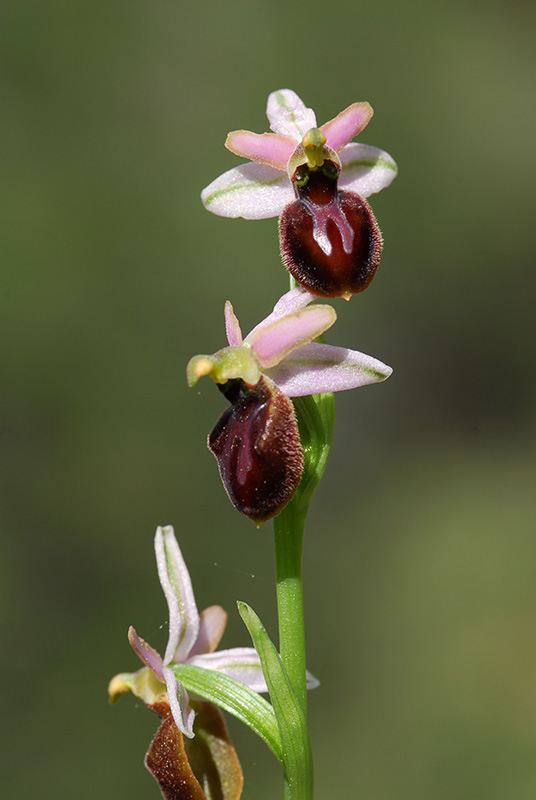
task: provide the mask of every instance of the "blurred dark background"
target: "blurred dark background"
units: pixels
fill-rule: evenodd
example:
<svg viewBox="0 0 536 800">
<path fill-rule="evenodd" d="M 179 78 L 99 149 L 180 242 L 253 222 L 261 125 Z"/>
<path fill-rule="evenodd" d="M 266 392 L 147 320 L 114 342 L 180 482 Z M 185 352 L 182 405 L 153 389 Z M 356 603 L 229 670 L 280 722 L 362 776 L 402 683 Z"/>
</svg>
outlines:
<svg viewBox="0 0 536 800">
<path fill-rule="evenodd" d="M 189 356 L 223 346 L 223 303 L 231 298 L 246 331 L 267 314 L 288 283 L 279 260 L 275 220 L 249 222 L 219 219 L 203 211 L 198 193 L 210 180 L 240 162 L 222 146 L 229 129 L 266 130 L 265 103 L 270 90 L 294 88 L 323 123 L 355 100 L 369 100 L 376 114 L 360 140 L 387 149 L 400 164 L 399 178 L 371 202 L 386 238 L 382 265 L 371 288 L 348 303 L 335 302 L 340 320 L 327 339 L 378 356 L 396 369 L 388 383 L 338 397 L 337 436 L 326 477 L 312 505 L 305 560 L 309 666 L 323 684 L 309 699 L 319 798 L 366 798 L 370 800 L 528 800 L 536 795 L 536 583 L 534 253 L 534 8 L 527 1 L 460 0 L 299 3 L 265 0 L 188 4 L 166 0 L 7 0 L 0 8 L 2 254 L 0 368 L 2 709 L 2 787 L 6 797 L 151 800 L 159 792 L 141 761 L 158 721 L 130 696 L 109 709 L 106 682 L 115 672 L 138 668 L 125 636 L 129 623 L 156 646 L 165 644 L 167 613 L 157 580 L 151 541 L 157 524 L 174 524 L 192 575 L 199 607 L 219 602 L 231 612 L 224 647 L 249 643 L 233 603 L 248 600 L 276 636 L 271 527 L 258 531 L 229 506 L 204 439 L 225 404 L 208 380 L 189 392 L 183 373 Z M 262 744 L 234 721 L 230 726 L 247 774 L 244 800 L 271 800 L 282 795 L 279 768 Z"/>
</svg>

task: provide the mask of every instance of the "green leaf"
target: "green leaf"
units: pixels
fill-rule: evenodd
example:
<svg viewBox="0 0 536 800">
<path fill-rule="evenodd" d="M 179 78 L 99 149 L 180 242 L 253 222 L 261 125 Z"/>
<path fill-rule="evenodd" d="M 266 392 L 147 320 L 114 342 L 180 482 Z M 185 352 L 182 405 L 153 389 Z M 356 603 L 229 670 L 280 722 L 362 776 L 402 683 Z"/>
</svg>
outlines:
<svg viewBox="0 0 536 800">
<path fill-rule="evenodd" d="M 177 678 L 186 689 L 213 703 L 234 716 L 253 730 L 267 745 L 279 761 L 283 764 L 281 740 L 274 710 L 270 704 L 256 692 L 240 681 L 217 671 L 186 664 L 174 664 L 173 670 Z"/>
<path fill-rule="evenodd" d="M 246 603 L 238 602 L 238 609 L 241 617 L 247 627 L 260 660 L 279 728 L 281 739 L 284 766 L 291 797 L 301 798 L 308 800 L 312 797 L 313 778 L 311 749 L 306 720 L 297 699 L 280 657 L 259 618 Z"/>
</svg>

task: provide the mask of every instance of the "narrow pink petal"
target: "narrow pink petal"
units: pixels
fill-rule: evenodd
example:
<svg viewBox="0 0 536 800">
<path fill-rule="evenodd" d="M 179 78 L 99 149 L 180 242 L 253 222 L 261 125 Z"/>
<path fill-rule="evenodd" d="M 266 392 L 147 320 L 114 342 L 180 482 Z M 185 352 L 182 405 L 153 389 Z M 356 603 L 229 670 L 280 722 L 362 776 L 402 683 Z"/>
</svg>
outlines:
<svg viewBox="0 0 536 800">
<path fill-rule="evenodd" d="M 165 680 L 170 708 L 175 722 L 180 731 L 188 738 L 194 738 L 193 726 L 195 713 L 189 705 L 189 697 L 186 690 L 178 681 L 172 669 L 168 667 L 164 667 L 163 671 Z"/>
<path fill-rule="evenodd" d="M 333 325 L 336 319 L 336 313 L 331 306 L 323 305 L 314 305 L 300 311 L 284 316 L 268 325 L 254 329 L 245 340 L 253 349 L 261 367 L 266 369 L 276 365 L 288 354 L 298 347 L 316 338 Z"/>
<path fill-rule="evenodd" d="M 180 662 L 186 658 L 197 639 L 199 628 L 199 616 L 188 570 L 184 561 L 172 527 L 157 527 L 155 539 L 155 549 L 159 579 L 169 607 L 169 637 L 164 659 L 166 665 L 173 661 Z"/>
<path fill-rule="evenodd" d="M 295 199 L 294 191 L 287 174 L 267 165 L 256 163 L 248 163 L 223 173 L 202 191 L 201 198 L 206 208 L 214 214 L 225 217 L 251 219 L 264 219 L 279 216 L 287 204 Z"/>
<path fill-rule="evenodd" d="M 228 615 L 222 607 L 214 605 L 201 612 L 198 638 L 190 652 L 189 658 L 201 654 L 212 653 L 217 647 L 223 635 L 226 626 Z"/>
<path fill-rule="evenodd" d="M 300 287 L 296 287 L 285 294 L 278 300 L 274 307 L 272 312 L 262 321 L 249 332 L 248 337 L 258 333 L 258 331 L 266 327 L 276 320 L 300 310 L 304 308 L 317 299 L 317 296 L 311 294 Z"/>
<path fill-rule="evenodd" d="M 232 346 L 239 346 L 242 342 L 243 338 L 239 322 L 234 312 L 233 307 L 230 301 L 226 301 L 224 310 L 226 333 L 229 345 Z"/>
<path fill-rule="evenodd" d="M 373 110 L 368 102 L 360 102 L 351 105 L 331 120 L 321 126 L 320 130 L 325 134 L 327 145 L 337 152 L 338 152 L 349 142 L 365 128 L 373 114 Z"/>
<path fill-rule="evenodd" d="M 268 691 L 263 675 L 258 654 L 254 648 L 245 647 L 243 648 L 234 648 L 196 656 L 188 659 L 188 664 L 220 672 L 241 681 L 257 692 L 264 692 Z"/>
<path fill-rule="evenodd" d="M 283 89 L 269 94 L 266 113 L 270 123 L 270 127 L 274 132 L 292 137 L 295 141 L 294 147 L 312 127 L 316 127 L 316 118 L 313 110 L 308 108 L 294 91 L 287 89 Z"/>
<path fill-rule="evenodd" d="M 391 375 L 392 369 L 375 358 L 353 350 L 312 342 L 295 350 L 275 367 L 267 370 L 267 374 L 287 396 L 292 397 L 321 393 L 342 391 L 382 381 Z"/>
<path fill-rule="evenodd" d="M 388 153 L 376 147 L 358 143 L 347 144 L 340 154 L 342 170 L 339 180 L 339 188 L 348 191 L 352 191 L 365 198 L 389 186 L 397 174 L 397 165 Z"/>
<path fill-rule="evenodd" d="M 133 626 L 130 626 L 128 633 L 128 638 L 129 642 L 136 653 L 145 665 L 150 668 L 160 681 L 164 681 L 162 670 L 162 658 L 151 646 L 138 636 Z"/>
<path fill-rule="evenodd" d="M 259 134 L 243 130 L 230 132 L 224 145 L 231 151 L 239 156 L 268 165 L 282 171 L 286 170 L 288 161 L 296 146 L 295 140 L 291 137 L 280 134 L 270 133 Z"/>
<path fill-rule="evenodd" d="M 317 299 L 317 296 L 311 294 L 300 287 L 296 287 L 282 296 L 275 305 L 270 315 L 252 329 L 247 338 L 255 334 L 260 330 L 266 327 L 276 320 L 300 310 L 304 308 Z"/>
</svg>

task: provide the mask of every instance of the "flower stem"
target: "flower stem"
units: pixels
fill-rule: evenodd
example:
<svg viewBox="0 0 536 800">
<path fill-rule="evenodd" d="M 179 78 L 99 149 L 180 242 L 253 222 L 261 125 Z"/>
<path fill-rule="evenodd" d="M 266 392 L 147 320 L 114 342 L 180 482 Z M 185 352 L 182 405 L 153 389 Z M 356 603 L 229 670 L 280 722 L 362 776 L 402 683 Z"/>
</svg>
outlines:
<svg viewBox="0 0 536 800">
<path fill-rule="evenodd" d="M 307 713 L 305 640 L 302 577 L 302 555 L 305 524 L 311 498 L 323 474 L 332 445 L 335 414 L 333 394 L 295 398 L 294 402 L 304 454 L 305 464 L 302 480 L 293 499 L 274 520 L 278 615 L 281 658 L 305 718 Z"/>
<path fill-rule="evenodd" d="M 305 717 L 307 708 L 306 691 L 306 665 L 303 596 L 302 583 L 302 549 L 306 514 L 292 502 L 274 520 L 276 566 L 277 594 L 280 649 L 281 658 L 301 708 Z"/>
<path fill-rule="evenodd" d="M 302 546 L 307 509 L 300 508 L 299 503 L 291 502 L 274 521 L 279 635 L 281 659 L 293 689 L 304 718 L 307 712 L 305 637 L 302 580 Z M 313 800 L 313 772 L 312 753 L 306 724 L 303 728 L 303 740 L 297 744 L 300 755 L 295 775 L 285 772 L 284 800 Z"/>
<path fill-rule="evenodd" d="M 302 576 L 302 555 L 305 523 L 311 498 L 323 474 L 332 445 L 335 414 L 333 394 L 320 395 L 294 398 L 294 402 L 304 454 L 305 464 L 302 480 L 293 499 L 274 520 L 278 616 L 281 659 L 305 721 L 307 716 L 305 639 Z M 299 775 L 286 774 L 284 800 L 313 800 L 313 774 L 312 755 L 306 724 L 300 749 L 301 767 Z"/>
</svg>

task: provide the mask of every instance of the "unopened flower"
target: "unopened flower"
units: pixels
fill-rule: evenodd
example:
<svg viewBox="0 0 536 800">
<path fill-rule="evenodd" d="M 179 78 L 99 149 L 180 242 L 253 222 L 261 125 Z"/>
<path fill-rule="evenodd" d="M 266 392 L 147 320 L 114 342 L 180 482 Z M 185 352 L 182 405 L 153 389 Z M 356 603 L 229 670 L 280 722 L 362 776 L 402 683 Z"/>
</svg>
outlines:
<svg viewBox="0 0 536 800">
<path fill-rule="evenodd" d="M 316 297 L 297 287 L 284 295 L 275 306 L 273 312 L 243 339 L 239 323 L 229 302 L 224 306 L 228 346 L 212 355 L 199 355 L 191 359 L 187 368 L 188 383 L 192 387 L 203 375 L 210 375 L 231 404 L 219 419 L 209 437 L 207 444 L 216 457 L 223 484 L 233 505 L 259 525 L 279 513 L 292 498 L 299 484 L 303 470 L 303 455 L 294 408 L 289 398 L 345 390 L 384 380 L 392 373 L 391 368 L 371 357 L 358 352 L 313 341 L 335 323 L 336 313 L 330 305 L 310 305 Z"/>
<path fill-rule="evenodd" d="M 314 114 L 293 91 L 286 89 L 269 94 L 267 112 L 272 133 L 258 134 L 242 130 L 230 132 L 225 145 L 233 152 L 254 162 L 230 170 L 219 177 L 203 190 L 201 197 L 206 208 L 220 216 L 258 219 L 280 216 L 280 238 L 282 257 L 286 267 L 300 285 L 317 296 L 347 298 L 369 286 L 378 266 L 382 247 L 381 234 L 371 209 L 363 199 L 389 185 L 397 174 L 396 164 L 388 153 L 372 146 L 350 142 L 367 124 L 374 112 L 367 102 L 353 103 L 333 119 L 318 128 Z"/>
</svg>

